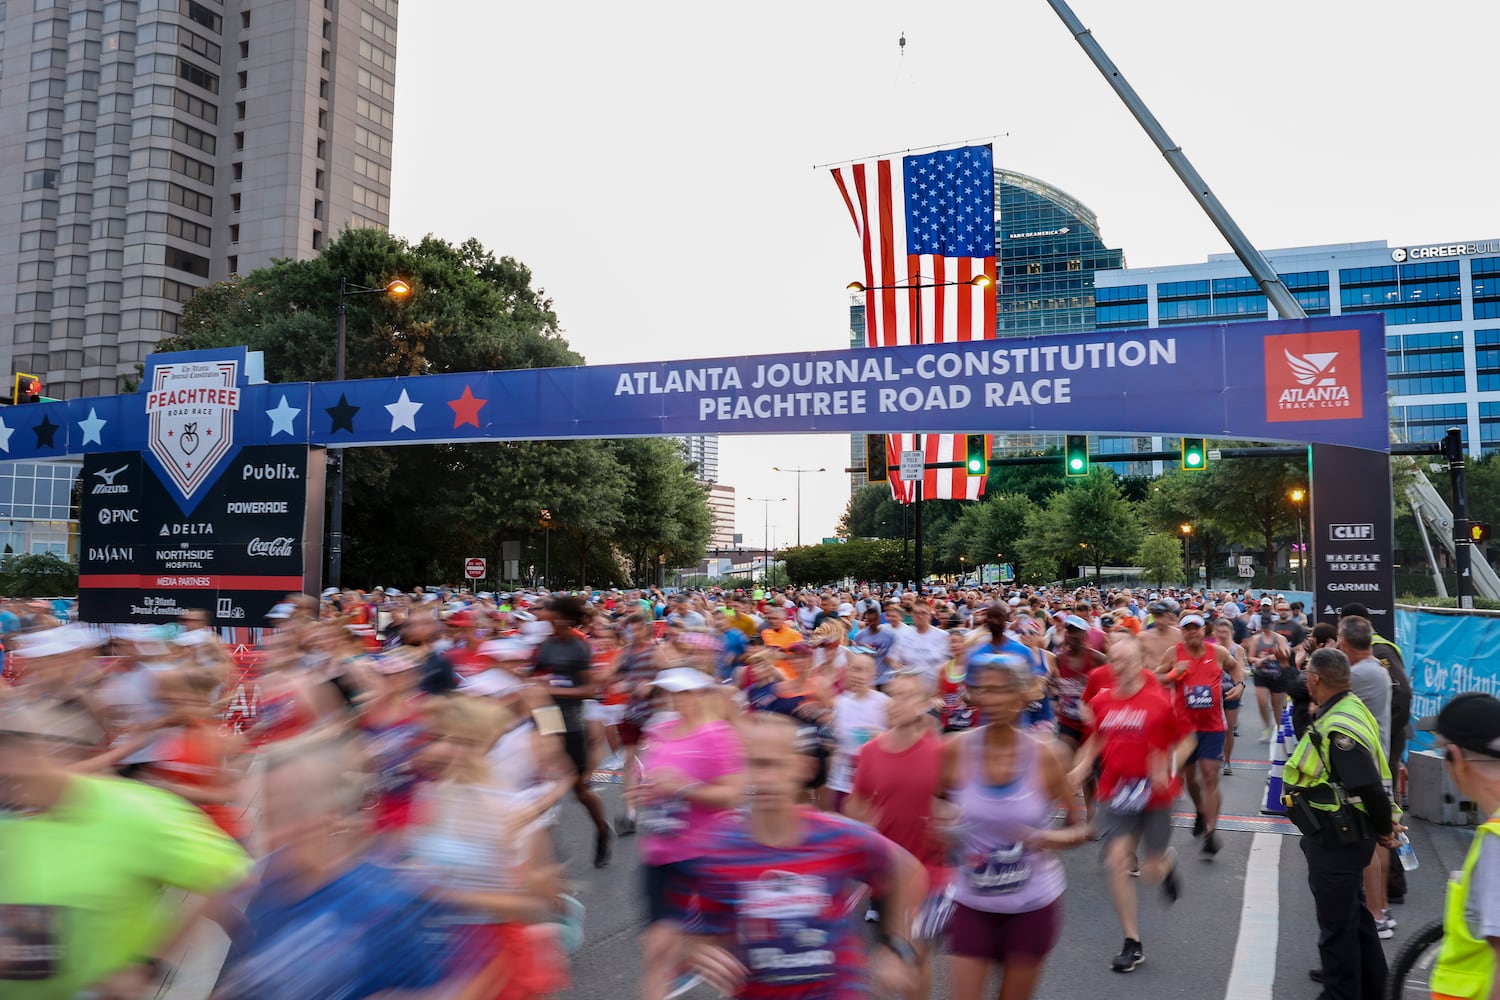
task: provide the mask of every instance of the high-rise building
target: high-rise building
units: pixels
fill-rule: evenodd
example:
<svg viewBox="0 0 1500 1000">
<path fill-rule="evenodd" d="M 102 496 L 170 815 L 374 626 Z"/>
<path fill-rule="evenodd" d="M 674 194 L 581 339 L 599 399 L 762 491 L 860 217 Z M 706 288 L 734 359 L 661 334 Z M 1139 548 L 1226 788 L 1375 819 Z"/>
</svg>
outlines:
<svg viewBox="0 0 1500 1000">
<path fill-rule="evenodd" d="M 1124 267 L 1124 251 L 1109 248 L 1103 240 L 1096 215 L 1076 198 L 1043 181 L 1010 170 L 995 169 L 997 288 L 997 337 L 1030 336 L 1091 331 L 1095 323 L 1094 272 Z M 1040 434 L 994 435 L 995 452 L 1042 447 L 1050 442 Z M 865 316 L 862 296 L 851 298 L 850 346 L 865 347 Z M 851 436 L 851 468 L 863 468 L 865 459 L 864 435 Z M 851 492 L 867 484 L 862 473 L 851 474 Z"/>
<path fill-rule="evenodd" d="M 1472 454 L 1500 450 L 1500 240 L 1396 246 L 1377 241 L 1274 250 L 1264 254 L 1310 317 L 1379 313 L 1385 315 L 1389 404 L 1393 431 L 1405 442 L 1432 442 L 1441 439 L 1449 427 L 1460 426 Z M 1211 255 L 1204 262 L 1097 273 L 1096 325 L 1100 330 L 1275 319 L 1276 313 L 1236 256 L 1230 253 Z"/>
<path fill-rule="evenodd" d="M 7 368 L 40 375 L 50 397 L 113 394 L 160 338 L 175 331 L 182 304 L 202 285 L 267 265 L 275 258 L 310 258 L 343 227 L 386 227 L 388 220 L 398 0 L 35 0 L 0 7 L 0 304 L 0 354 Z"/>
<path fill-rule="evenodd" d="M 679 438 L 684 459 L 695 465 L 694 477 L 700 482 L 709 483 L 716 483 L 718 479 L 718 448 L 719 444 L 717 435 L 688 435 Z"/>
<path fill-rule="evenodd" d="M 714 483 L 708 487 L 707 502 L 714 519 L 713 533 L 708 544 L 710 550 L 729 550 L 737 547 L 735 504 L 735 487 L 722 484 Z"/>
</svg>

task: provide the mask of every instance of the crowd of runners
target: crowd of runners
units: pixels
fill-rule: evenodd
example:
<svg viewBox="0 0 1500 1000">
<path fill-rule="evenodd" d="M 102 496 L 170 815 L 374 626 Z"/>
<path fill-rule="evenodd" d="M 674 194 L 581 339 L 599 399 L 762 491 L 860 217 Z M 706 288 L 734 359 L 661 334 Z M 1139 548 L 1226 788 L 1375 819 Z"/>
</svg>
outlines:
<svg viewBox="0 0 1500 1000">
<path fill-rule="evenodd" d="M 1195 811 L 1194 849 L 1210 860 L 1219 850 L 1220 778 L 1231 774 L 1234 740 L 1268 743 L 1315 650 L 1370 639 L 1359 608 L 1345 608 L 1349 629 L 1309 624 L 1300 607 L 1273 594 L 992 588 L 921 593 L 899 586 L 838 590 L 474 594 L 449 590 L 291 595 L 274 609 L 248 675 L 197 611 L 170 627 L 88 628 L 38 612 L 8 635 L 10 684 L 0 685 L 0 994 L 21 999 L 148 996 L 170 955 L 200 916 L 220 922 L 232 943 L 214 994 L 222 999 L 360 997 L 384 993 L 517 999 L 565 993 L 585 911 L 565 880 L 555 830 L 561 812 L 582 808 L 594 827 L 592 865 L 617 863 L 620 837 L 635 837 L 643 912 L 641 998 L 662 1000 L 696 981 L 729 996 L 763 998 L 860 996 L 872 982 L 888 996 L 927 998 L 938 962 L 947 960 L 953 997 L 978 1000 L 997 969 L 1005 999 L 1031 996 L 1065 928 L 1063 851 L 1101 841 L 1123 947 L 1099 960 L 1126 974 L 1145 960 L 1136 887 L 1150 884 L 1170 903 L 1186 891 L 1171 840 L 1171 809 L 1184 789 Z M 1382 717 L 1393 749 L 1404 734 L 1396 666 Z M 623 805 L 612 817 L 594 782 L 618 771 Z M 1382 936 L 1390 936 L 1383 890 L 1366 879 Z"/>
</svg>

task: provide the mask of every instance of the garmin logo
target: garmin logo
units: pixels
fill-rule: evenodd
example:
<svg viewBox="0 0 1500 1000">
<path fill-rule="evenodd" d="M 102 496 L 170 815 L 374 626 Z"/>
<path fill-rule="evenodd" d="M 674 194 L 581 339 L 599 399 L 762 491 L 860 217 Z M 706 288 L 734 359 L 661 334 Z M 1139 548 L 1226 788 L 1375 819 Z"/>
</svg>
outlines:
<svg viewBox="0 0 1500 1000">
<path fill-rule="evenodd" d="M 1399 263 L 1418 260 L 1496 253 L 1500 253 L 1500 241 L 1481 242 L 1393 249 L 1390 254 L 1394 262 Z"/>
</svg>

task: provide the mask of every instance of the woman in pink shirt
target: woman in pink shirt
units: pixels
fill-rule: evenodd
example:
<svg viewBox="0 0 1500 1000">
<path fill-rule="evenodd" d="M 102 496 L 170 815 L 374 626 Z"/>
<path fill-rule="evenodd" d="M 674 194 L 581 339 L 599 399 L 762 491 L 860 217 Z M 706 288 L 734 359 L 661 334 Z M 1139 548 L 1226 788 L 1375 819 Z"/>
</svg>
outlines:
<svg viewBox="0 0 1500 1000">
<path fill-rule="evenodd" d="M 740 804 L 744 793 L 745 750 L 735 726 L 723 719 L 715 694 L 717 686 L 705 672 L 679 665 L 660 671 L 652 683 L 667 694 L 666 712 L 657 712 L 657 722 L 644 730 L 638 783 L 631 793 L 637 816 L 648 923 L 643 936 L 645 963 L 641 991 L 642 1000 L 662 1000 L 680 963 L 682 923 L 693 893 L 682 877 L 682 863 L 701 854 L 704 832 L 712 828 L 716 819 Z"/>
</svg>

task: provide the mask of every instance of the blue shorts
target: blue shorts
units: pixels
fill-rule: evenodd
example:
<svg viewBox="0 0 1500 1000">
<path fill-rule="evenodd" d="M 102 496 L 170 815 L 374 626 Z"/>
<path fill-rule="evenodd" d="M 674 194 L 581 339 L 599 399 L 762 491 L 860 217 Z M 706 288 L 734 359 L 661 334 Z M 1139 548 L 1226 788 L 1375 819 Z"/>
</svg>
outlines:
<svg viewBox="0 0 1500 1000">
<path fill-rule="evenodd" d="M 1202 760 L 1224 760 L 1225 731 L 1197 731 L 1197 744 L 1186 762 L 1190 764 Z"/>
</svg>

